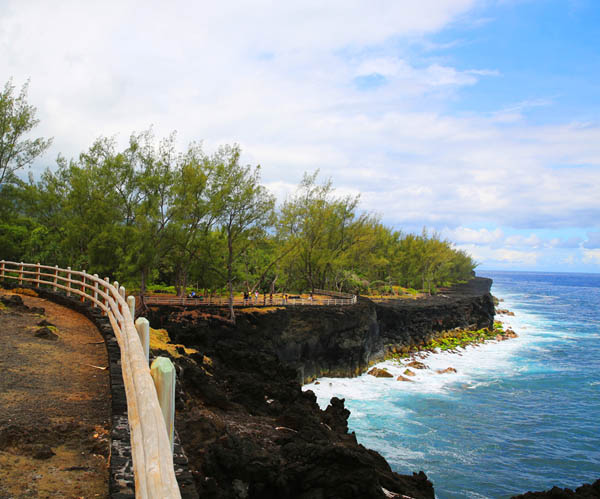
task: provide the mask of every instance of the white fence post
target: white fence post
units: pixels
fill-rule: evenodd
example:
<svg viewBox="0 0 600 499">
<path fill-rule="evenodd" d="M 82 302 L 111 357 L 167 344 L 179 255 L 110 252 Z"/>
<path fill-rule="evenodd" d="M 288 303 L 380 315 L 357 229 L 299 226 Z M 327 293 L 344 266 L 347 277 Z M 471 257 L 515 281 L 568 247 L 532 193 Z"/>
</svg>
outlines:
<svg viewBox="0 0 600 499">
<path fill-rule="evenodd" d="M 99 288 L 98 283 L 96 280 L 94 283 L 94 290 L 93 294 L 94 300 L 98 300 L 98 290 Z M 93 306 L 95 308 L 98 306 L 96 302 L 94 301 Z M 94 274 L 94 278 L 97 279 L 98 279 L 98 274 Z"/>
<path fill-rule="evenodd" d="M 68 290 L 67 291 L 67 296 L 71 296 L 71 291 L 70 293 L 71 285 L 71 267 L 67 267 L 67 280 L 68 278 L 67 286 Z"/>
<path fill-rule="evenodd" d="M 157 357 L 153 362 L 151 368 L 151 374 L 156 388 L 159 404 L 161 408 L 165 422 L 167 433 L 171 446 L 171 451 L 173 451 L 174 437 L 175 394 L 176 374 L 175 369 L 170 359 L 163 357 Z"/>
<path fill-rule="evenodd" d="M 5 262 L 3 259 L 0 263 L 0 278 L 4 278 L 5 276 Z"/>
<path fill-rule="evenodd" d="M 135 322 L 135 326 L 139 336 L 145 356 L 147 364 L 149 361 L 149 345 L 150 341 L 149 332 L 149 322 L 146 318 L 140 317 Z"/>
<path fill-rule="evenodd" d="M 53 282 L 53 291 L 56 292 L 58 288 L 57 289 L 58 275 L 58 265 L 55 265 L 55 268 Z"/>
<path fill-rule="evenodd" d="M 126 290 L 124 286 L 119 286 L 118 289 L 119 293 L 123 299 L 126 299 Z"/>
<path fill-rule="evenodd" d="M 38 262 L 36 266 L 36 288 L 39 288 L 40 286 L 40 262 Z"/>
<path fill-rule="evenodd" d="M 86 293 L 86 288 L 85 286 L 86 280 L 85 276 L 86 270 L 83 270 L 82 282 L 81 289 L 82 293 Z M 81 302 L 85 302 L 85 297 L 83 294 L 81 297 Z"/>
<path fill-rule="evenodd" d="M 106 309 L 108 309 L 109 308 L 109 304 L 108 297 L 104 298 L 104 304 Z M 110 284 L 110 280 L 109 277 L 105 277 L 104 280 L 107 284 Z M 105 294 L 108 294 L 109 292 L 108 288 L 105 287 L 104 290 Z M 108 311 L 106 310 L 104 311 L 104 315 L 108 315 Z"/>
<path fill-rule="evenodd" d="M 130 294 L 127 298 L 127 302 L 129 307 L 131 316 L 134 321 L 135 319 L 135 297 L 131 295 Z"/>
<path fill-rule="evenodd" d="M 23 271 L 24 267 L 23 262 L 20 263 L 19 280 L 19 285 L 22 285 L 23 283 Z"/>
</svg>

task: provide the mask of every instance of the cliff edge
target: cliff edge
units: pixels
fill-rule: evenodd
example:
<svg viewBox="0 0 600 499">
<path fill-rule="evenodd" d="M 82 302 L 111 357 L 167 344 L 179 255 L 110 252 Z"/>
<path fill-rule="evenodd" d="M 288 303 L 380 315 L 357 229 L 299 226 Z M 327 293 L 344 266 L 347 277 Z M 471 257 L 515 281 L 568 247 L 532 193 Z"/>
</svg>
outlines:
<svg viewBox="0 0 600 499">
<path fill-rule="evenodd" d="M 165 327 L 174 342 L 196 349 L 197 353 L 175 359 L 179 371 L 177 427 L 201 496 L 211 498 L 380 498 L 391 497 L 434 498 L 433 486 L 423 472 L 406 475 L 395 474 L 381 455 L 357 443 L 354 433 L 348 433 L 348 412 L 342 399 L 333 398 L 325 411 L 319 409 L 312 391 L 302 392 L 300 384 L 320 376 L 356 376 L 383 358 L 388 350 L 420 344 L 443 329 L 473 324 L 488 325 L 493 321 L 493 305 L 490 293 L 491 280 L 476 279 L 467 285 L 457 287 L 445 294 L 420 300 L 403 300 L 396 303 L 376 304 L 363 298 L 353 307 L 275 307 L 239 309 L 237 324 L 232 325 L 205 308 L 190 310 L 174 307 L 151 308 L 148 318 L 154 328 Z"/>
</svg>

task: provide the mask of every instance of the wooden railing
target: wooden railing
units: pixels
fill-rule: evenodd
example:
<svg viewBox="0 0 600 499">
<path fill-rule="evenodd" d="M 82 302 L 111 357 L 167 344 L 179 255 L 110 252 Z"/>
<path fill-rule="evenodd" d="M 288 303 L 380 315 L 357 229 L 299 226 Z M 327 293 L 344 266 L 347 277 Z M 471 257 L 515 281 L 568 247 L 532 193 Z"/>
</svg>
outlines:
<svg viewBox="0 0 600 499">
<path fill-rule="evenodd" d="M 334 297 L 338 299 L 346 300 L 353 304 L 357 303 L 357 296 L 352 294 L 337 291 L 329 290 L 315 289 L 314 292 L 323 295 Z"/>
<path fill-rule="evenodd" d="M 306 297 L 294 297 L 294 295 L 289 295 L 287 299 L 279 295 L 273 297 L 273 299 L 260 295 L 258 299 L 252 298 L 245 300 L 242 298 L 234 297 L 233 302 L 233 306 L 286 306 L 305 305 L 322 306 L 326 305 L 331 306 L 351 305 L 356 303 L 356 296 L 352 295 L 345 295 L 344 297 L 328 298 L 323 298 L 322 296 Z M 191 306 L 225 306 L 229 304 L 228 298 L 222 297 L 186 297 L 151 295 L 144 295 L 143 300 L 138 300 L 138 304 L 142 302 L 148 305 L 168 305 Z"/>
<path fill-rule="evenodd" d="M 69 295 L 79 295 L 82 301 L 90 301 L 94 307 L 98 307 L 108 316 L 118 342 L 121 352 L 122 373 L 126 391 L 132 450 L 136 497 L 156 499 L 181 497 L 174 471 L 171 446 L 155 388 L 148 365 L 128 304 L 125 299 L 125 288 L 115 282 L 111 284 L 108 278 L 100 279 L 97 274 L 91 275 L 83 271 L 74 271 L 69 267 L 65 269 L 38 264 L 5 261 L 0 262 L 0 279 L 13 279 L 20 283 L 33 283 L 36 287 L 45 286 L 51 287 L 54 291 L 61 289 Z"/>
</svg>

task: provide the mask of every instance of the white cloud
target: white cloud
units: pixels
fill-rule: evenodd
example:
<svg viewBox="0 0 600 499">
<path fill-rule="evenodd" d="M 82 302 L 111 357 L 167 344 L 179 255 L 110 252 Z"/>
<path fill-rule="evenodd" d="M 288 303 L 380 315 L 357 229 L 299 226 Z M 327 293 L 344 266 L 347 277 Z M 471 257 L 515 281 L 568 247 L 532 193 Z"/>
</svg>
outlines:
<svg viewBox="0 0 600 499">
<path fill-rule="evenodd" d="M 494 248 L 472 244 L 463 244 L 456 247 L 464 250 L 468 253 L 478 262 L 484 262 L 488 267 L 499 266 L 535 266 L 541 256 L 540 252 L 536 251 L 517 250 L 502 248 Z"/>
<path fill-rule="evenodd" d="M 589 264 L 600 265 L 600 249 L 582 249 L 583 255 L 582 259 L 584 263 Z"/>
<path fill-rule="evenodd" d="M 221 142 L 240 142 L 247 162 L 262 164 L 264 181 L 281 197 L 288 193 L 305 172 L 320 168 L 324 178 L 331 176 L 341 192 L 362 192 L 362 207 L 383 214 L 386 222 L 400 227 L 446 227 L 450 238 L 462 244 L 491 245 L 490 259 L 533 261 L 535 252 L 521 250 L 545 244 L 531 235 L 508 239 L 512 253 L 494 253 L 503 240 L 503 231 L 468 227 L 597 227 L 600 219 L 600 126 L 572 123 L 541 126 L 528 125 L 521 119 L 524 108 L 549 104 L 542 99 L 523 102 L 491 114 L 450 115 L 447 109 L 458 88 L 476 84 L 480 79 L 499 76 L 494 68 L 455 69 L 448 61 L 414 60 L 406 46 L 444 28 L 477 4 L 476 0 L 425 0 L 421 2 L 380 2 L 375 6 L 361 2 L 222 2 L 218 3 L 162 2 L 2 2 L 0 21 L 0 74 L 13 75 L 19 84 L 31 76 L 30 101 L 38 107 L 41 123 L 36 132 L 56 138 L 46 164 L 59 152 L 74 157 L 98 136 L 118 134 L 123 143 L 131 132 L 154 124 L 158 135 L 177 129 L 182 143 L 203 138 L 208 150 Z M 385 76 L 387 83 L 369 91 L 358 91 L 353 79 L 373 74 Z"/>
<path fill-rule="evenodd" d="M 588 249 L 599 249 L 600 247 L 600 231 L 591 231 L 593 232 L 588 232 L 587 236 L 587 240 L 583 243 L 583 246 Z"/>
<path fill-rule="evenodd" d="M 503 240 L 504 235 L 501 229 L 489 230 L 484 228 L 480 229 L 473 229 L 466 227 L 459 227 L 455 229 L 450 229 L 446 228 L 442 231 L 442 235 L 451 241 L 459 244 L 470 243 L 480 245 L 489 245 Z"/>
<path fill-rule="evenodd" d="M 504 242 L 506 246 L 515 247 L 524 247 L 522 246 L 537 248 L 542 245 L 542 241 L 537 234 L 532 234 L 526 237 L 521 235 L 513 235 L 506 238 Z"/>
</svg>

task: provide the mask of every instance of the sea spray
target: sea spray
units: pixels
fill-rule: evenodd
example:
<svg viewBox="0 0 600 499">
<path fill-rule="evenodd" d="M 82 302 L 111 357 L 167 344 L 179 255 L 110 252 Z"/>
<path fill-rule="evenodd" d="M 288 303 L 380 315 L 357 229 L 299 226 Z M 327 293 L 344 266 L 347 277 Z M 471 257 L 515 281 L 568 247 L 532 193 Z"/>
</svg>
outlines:
<svg viewBox="0 0 600 499">
<path fill-rule="evenodd" d="M 597 340 L 600 323 L 600 276 L 585 277 L 569 275 L 566 285 L 560 274 L 499 273 L 490 275 L 495 281 L 493 292 L 504 299 L 499 307 L 515 311 L 515 317 L 505 315 L 496 317 L 519 334 L 519 338 L 467 347 L 456 354 L 445 352 L 432 353 L 422 360 L 430 369 L 412 369 L 415 374 L 411 382 L 395 380 L 407 367 L 391 361 L 376 365 L 387 370 L 395 377 L 387 379 L 365 375 L 352 379 L 322 378 L 304 388 L 314 390 L 320 406 L 325 407 L 332 396 L 344 398 L 351 413 L 349 424 L 361 443 L 382 453 L 395 471 L 406 473 L 423 469 L 433 481 L 439 498 L 470 497 L 505 497 L 528 490 L 548 489 L 554 485 L 574 487 L 600 477 L 600 458 L 597 422 L 600 418 L 600 351 Z M 457 373 L 437 374 L 436 370 L 452 366 Z"/>
</svg>

